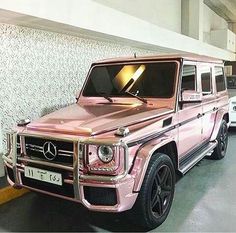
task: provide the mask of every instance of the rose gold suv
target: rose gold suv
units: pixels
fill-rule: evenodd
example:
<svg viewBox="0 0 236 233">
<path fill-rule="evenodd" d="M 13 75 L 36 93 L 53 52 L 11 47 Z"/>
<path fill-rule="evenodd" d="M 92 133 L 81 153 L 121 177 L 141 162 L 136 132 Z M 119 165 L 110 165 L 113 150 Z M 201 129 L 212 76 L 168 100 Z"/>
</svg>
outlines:
<svg viewBox="0 0 236 233">
<path fill-rule="evenodd" d="M 15 187 L 22 187 L 81 203 L 90 210 L 108 212 L 119 212 L 128 210 L 132 212 L 136 222 L 147 229 L 151 229 L 161 224 L 166 218 L 170 210 L 174 194 L 176 173 L 184 174 L 203 158 L 207 156 L 213 159 L 222 159 L 226 153 L 228 138 L 227 132 L 229 119 L 228 110 L 228 96 L 226 88 L 222 61 L 202 56 L 177 55 L 106 60 L 92 64 L 86 81 L 77 99 L 77 103 L 45 116 L 34 122 L 23 120 L 19 122 L 16 131 L 8 133 L 8 152 L 4 158 L 9 183 Z"/>
</svg>

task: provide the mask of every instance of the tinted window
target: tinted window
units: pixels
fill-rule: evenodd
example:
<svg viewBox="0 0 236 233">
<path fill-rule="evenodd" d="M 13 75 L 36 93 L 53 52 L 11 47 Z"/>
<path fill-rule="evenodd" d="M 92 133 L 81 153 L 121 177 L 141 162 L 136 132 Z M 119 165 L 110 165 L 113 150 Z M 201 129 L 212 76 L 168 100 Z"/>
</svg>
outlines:
<svg viewBox="0 0 236 233">
<path fill-rule="evenodd" d="M 161 63 L 140 64 L 126 65 L 117 65 L 99 66 L 92 69 L 90 76 L 83 92 L 83 96 L 99 96 L 99 93 L 109 96 L 130 96 L 124 92 L 128 91 L 138 96 L 147 97 L 168 98 L 173 96 L 175 83 L 176 63 L 172 62 L 165 62 Z"/>
<path fill-rule="evenodd" d="M 203 95 L 210 94 L 212 93 L 211 82 L 211 69 L 209 67 L 205 67 L 201 69 L 201 79 L 202 91 Z"/>
<path fill-rule="evenodd" d="M 185 65 L 183 66 L 182 83 L 182 90 L 196 90 L 196 67 L 192 65 Z"/>
<path fill-rule="evenodd" d="M 225 79 L 227 79 L 227 88 L 230 89 L 236 89 L 236 76 L 229 76 Z"/>
<path fill-rule="evenodd" d="M 216 86 L 217 92 L 224 91 L 226 89 L 225 80 L 224 76 L 223 69 L 222 67 L 215 67 L 215 74 Z"/>
</svg>

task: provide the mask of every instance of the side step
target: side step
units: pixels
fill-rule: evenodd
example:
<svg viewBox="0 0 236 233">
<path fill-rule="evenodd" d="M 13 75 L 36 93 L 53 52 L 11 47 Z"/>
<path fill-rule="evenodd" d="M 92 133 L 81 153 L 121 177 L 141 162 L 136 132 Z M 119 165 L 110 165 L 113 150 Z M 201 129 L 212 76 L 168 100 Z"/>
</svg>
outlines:
<svg viewBox="0 0 236 233">
<path fill-rule="evenodd" d="M 206 156 L 210 156 L 212 154 L 213 150 L 217 145 L 219 143 L 216 141 L 212 141 L 214 142 L 210 142 L 205 146 L 189 156 L 187 157 L 189 158 L 185 159 L 182 163 L 180 163 L 179 171 L 183 174 L 187 173 L 190 169 L 202 159 Z"/>
</svg>

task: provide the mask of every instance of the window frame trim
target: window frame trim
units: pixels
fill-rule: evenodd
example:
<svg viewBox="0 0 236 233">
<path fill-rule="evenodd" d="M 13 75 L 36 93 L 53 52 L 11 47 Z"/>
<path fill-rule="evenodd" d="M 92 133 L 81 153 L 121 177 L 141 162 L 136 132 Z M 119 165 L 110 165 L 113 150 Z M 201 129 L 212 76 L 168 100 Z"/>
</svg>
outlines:
<svg viewBox="0 0 236 233">
<path fill-rule="evenodd" d="M 184 78 L 183 74 L 184 66 L 194 66 L 195 68 L 195 78 L 194 82 L 195 80 L 194 84 L 195 88 L 196 89 L 192 90 L 198 92 L 198 81 L 197 83 L 198 76 L 197 65 L 196 63 L 192 64 L 188 63 L 190 64 L 186 63 L 183 63 L 182 71 L 181 76 L 180 85 L 180 89 L 182 92 L 182 86 L 183 76 Z"/>
<path fill-rule="evenodd" d="M 208 95 L 212 95 L 214 94 L 213 85 L 213 70 L 212 65 L 209 65 L 202 63 L 199 68 L 199 74 L 201 86 L 201 92 L 203 97 L 210 96 Z M 207 92 L 203 91 L 202 80 L 202 74 L 205 74 L 209 72 L 201 72 L 201 68 L 205 66 L 206 66 L 210 68 L 210 91 Z"/>
<path fill-rule="evenodd" d="M 227 90 L 227 85 L 226 78 L 224 70 L 224 67 L 223 66 L 215 65 L 214 66 L 214 71 L 215 83 L 216 93 L 220 93 Z M 217 90 L 217 83 L 216 78 L 217 76 L 215 70 L 217 68 L 218 68 L 222 69 L 222 73 L 224 80 L 224 89 L 220 91 Z"/>
</svg>

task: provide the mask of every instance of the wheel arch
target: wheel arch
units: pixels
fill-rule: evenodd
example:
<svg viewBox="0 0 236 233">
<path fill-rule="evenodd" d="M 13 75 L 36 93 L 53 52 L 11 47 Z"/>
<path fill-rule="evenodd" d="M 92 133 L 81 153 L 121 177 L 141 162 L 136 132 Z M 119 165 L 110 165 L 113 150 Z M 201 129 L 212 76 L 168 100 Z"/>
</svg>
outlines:
<svg viewBox="0 0 236 233">
<path fill-rule="evenodd" d="M 228 124 L 229 122 L 229 113 L 225 113 L 223 117 L 224 121 L 225 119 Z"/>
<path fill-rule="evenodd" d="M 134 191 L 139 191 L 141 187 L 147 169 L 151 158 L 155 153 L 162 153 L 168 155 L 172 161 L 175 169 L 177 172 L 178 168 L 178 152 L 177 145 L 176 141 L 172 138 L 167 138 L 163 139 L 164 138 L 153 141 L 152 141 L 142 146 L 142 148 L 138 150 L 134 163 L 133 170 L 132 168 L 131 174 L 134 175 L 135 179 L 134 186 Z"/>
<path fill-rule="evenodd" d="M 219 130 L 221 126 L 221 123 L 223 119 L 226 120 L 227 124 L 229 124 L 229 115 L 228 111 L 226 111 L 223 109 L 222 109 L 218 111 L 215 118 L 215 123 L 212 133 L 210 141 L 212 141 L 216 140 Z"/>
</svg>

